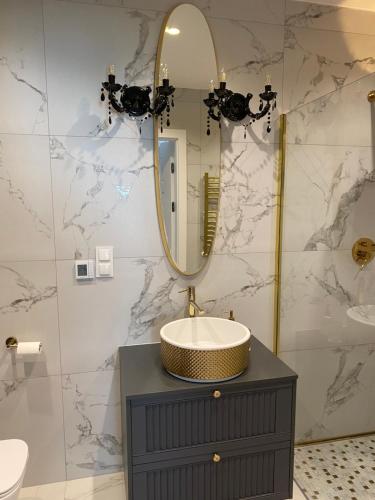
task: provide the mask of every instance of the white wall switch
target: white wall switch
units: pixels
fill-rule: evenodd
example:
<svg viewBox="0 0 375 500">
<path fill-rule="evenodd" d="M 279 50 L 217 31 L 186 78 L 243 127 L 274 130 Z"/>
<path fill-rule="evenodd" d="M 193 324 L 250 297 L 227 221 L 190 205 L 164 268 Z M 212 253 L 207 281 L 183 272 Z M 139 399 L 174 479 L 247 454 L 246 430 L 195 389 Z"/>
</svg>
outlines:
<svg viewBox="0 0 375 500">
<path fill-rule="evenodd" d="M 75 263 L 75 278 L 78 280 L 90 280 L 94 279 L 95 275 L 95 264 L 94 260 L 76 260 Z"/>
<path fill-rule="evenodd" d="M 104 246 L 102 247 L 96 247 L 96 277 L 100 278 L 101 277 L 106 278 L 113 277 L 113 246 Z"/>
</svg>

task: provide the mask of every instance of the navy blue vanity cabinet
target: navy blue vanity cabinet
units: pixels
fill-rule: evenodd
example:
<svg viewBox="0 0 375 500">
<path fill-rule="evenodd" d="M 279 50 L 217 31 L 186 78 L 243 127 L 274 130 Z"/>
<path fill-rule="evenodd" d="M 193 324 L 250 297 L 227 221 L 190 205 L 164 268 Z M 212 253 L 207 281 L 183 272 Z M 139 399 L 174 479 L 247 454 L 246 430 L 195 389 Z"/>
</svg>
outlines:
<svg viewBox="0 0 375 500">
<path fill-rule="evenodd" d="M 253 336 L 251 343 L 249 368 L 245 374 L 231 381 L 212 385 L 188 383 L 174 378 L 165 372 L 160 362 L 160 344 L 153 344 L 120 348 L 123 435 L 124 439 L 124 460 L 128 500 L 205 500 L 286 499 L 292 497 L 293 455 L 296 375 Z"/>
</svg>

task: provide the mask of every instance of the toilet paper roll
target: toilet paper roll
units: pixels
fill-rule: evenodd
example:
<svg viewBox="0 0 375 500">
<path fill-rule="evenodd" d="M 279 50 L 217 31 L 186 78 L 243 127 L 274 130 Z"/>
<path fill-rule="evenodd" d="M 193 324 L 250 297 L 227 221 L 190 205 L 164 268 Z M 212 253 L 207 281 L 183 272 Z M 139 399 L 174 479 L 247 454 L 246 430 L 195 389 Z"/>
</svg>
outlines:
<svg viewBox="0 0 375 500">
<path fill-rule="evenodd" d="M 42 348 L 42 343 L 40 342 L 19 342 L 17 348 L 17 354 L 19 355 L 38 354 L 41 352 Z"/>
</svg>

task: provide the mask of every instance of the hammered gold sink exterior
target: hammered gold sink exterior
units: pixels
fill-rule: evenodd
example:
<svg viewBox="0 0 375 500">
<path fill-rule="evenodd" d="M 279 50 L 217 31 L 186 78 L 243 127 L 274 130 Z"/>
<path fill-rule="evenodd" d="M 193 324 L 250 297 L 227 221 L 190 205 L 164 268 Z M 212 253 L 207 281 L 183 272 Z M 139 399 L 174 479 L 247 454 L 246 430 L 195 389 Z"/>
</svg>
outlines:
<svg viewBox="0 0 375 500">
<path fill-rule="evenodd" d="M 250 332 L 243 324 L 219 318 L 197 318 L 188 318 L 170 323 L 161 329 L 161 354 L 163 365 L 169 373 L 185 380 L 196 382 L 218 382 L 228 380 L 238 376 L 247 369 L 249 356 L 250 342 Z"/>
</svg>

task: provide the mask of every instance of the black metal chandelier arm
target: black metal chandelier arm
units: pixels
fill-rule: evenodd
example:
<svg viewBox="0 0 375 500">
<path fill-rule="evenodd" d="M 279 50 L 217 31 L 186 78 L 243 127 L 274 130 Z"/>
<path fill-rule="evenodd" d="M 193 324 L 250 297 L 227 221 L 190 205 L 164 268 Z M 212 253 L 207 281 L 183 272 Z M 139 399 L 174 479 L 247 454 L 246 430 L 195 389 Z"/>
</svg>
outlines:
<svg viewBox="0 0 375 500">
<path fill-rule="evenodd" d="M 115 96 L 114 94 L 108 96 L 109 101 L 111 104 L 111 105 L 117 112 L 122 113 L 126 110 L 125 109 L 118 101 Z"/>
<path fill-rule="evenodd" d="M 268 102 L 263 106 L 262 110 L 256 113 L 254 113 L 251 111 L 250 106 L 248 109 L 248 113 L 247 113 L 249 117 L 255 120 L 258 120 L 262 118 L 267 115 L 267 114 L 271 109 L 271 104 L 272 103 Z"/>
<path fill-rule="evenodd" d="M 219 113 L 216 115 L 213 108 L 209 108 L 208 110 L 208 114 L 210 117 L 212 119 L 219 122 L 221 118 L 221 113 Z"/>
</svg>

